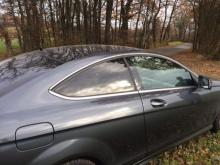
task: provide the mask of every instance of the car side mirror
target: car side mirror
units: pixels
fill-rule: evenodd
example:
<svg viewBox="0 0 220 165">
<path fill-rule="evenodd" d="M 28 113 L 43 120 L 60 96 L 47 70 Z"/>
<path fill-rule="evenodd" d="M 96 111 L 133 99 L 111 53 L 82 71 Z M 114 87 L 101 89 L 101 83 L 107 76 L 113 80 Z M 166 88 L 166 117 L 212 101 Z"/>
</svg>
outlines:
<svg viewBox="0 0 220 165">
<path fill-rule="evenodd" d="M 198 80 L 198 86 L 205 89 L 211 89 L 212 87 L 212 81 L 207 77 L 199 75 Z"/>
</svg>

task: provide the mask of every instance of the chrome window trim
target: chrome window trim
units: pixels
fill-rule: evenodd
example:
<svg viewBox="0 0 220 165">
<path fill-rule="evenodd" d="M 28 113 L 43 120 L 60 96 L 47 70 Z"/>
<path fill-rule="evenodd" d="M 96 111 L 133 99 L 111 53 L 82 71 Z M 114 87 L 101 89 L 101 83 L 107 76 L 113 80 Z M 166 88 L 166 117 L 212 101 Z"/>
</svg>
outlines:
<svg viewBox="0 0 220 165">
<path fill-rule="evenodd" d="M 75 101 L 80 100 L 95 99 L 100 98 L 113 97 L 118 96 L 131 95 L 135 94 L 139 94 L 139 92 L 138 91 L 124 92 L 118 93 L 106 94 L 98 95 L 90 96 L 86 96 L 76 97 L 78 96 L 71 97 L 62 95 L 54 92 L 50 90 L 49 91 L 51 94 L 64 99 L 71 100 L 77 100 Z"/>
<path fill-rule="evenodd" d="M 166 91 L 170 91 L 173 90 L 171 91 L 176 90 L 189 89 L 198 88 L 195 86 L 183 86 L 181 87 L 166 88 L 157 89 L 147 90 L 141 90 L 138 92 L 142 94 L 156 92 Z"/>
<path fill-rule="evenodd" d="M 171 58 L 159 54 L 149 53 L 143 53 L 139 52 L 141 53 L 129 53 L 113 55 L 109 57 L 106 57 L 91 63 L 69 74 L 65 77 L 50 87 L 49 86 L 48 92 L 53 95 L 64 99 L 71 100 L 83 100 L 88 99 L 103 98 L 108 97 L 121 96 L 134 94 L 143 93 L 147 93 L 163 91 L 176 90 L 183 89 L 194 88 L 197 86 L 187 86 L 170 88 L 166 88 L 147 90 L 138 90 L 126 92 L 115 93 L 111 94 L 107 94 L 92 96 L 86 96 L 76 97 L 78 96 L 71 97 L 62 95 L 57 93 L 53 91 L 52 92 L 53 88 L 66 79 L 75 74 L 93 65 L 109 60 L 117 58 L 120 58 L 132 56 L 143 56 L 141 55 L 152 57 L 156 57 L 168 60 L 173 62 L 177 64 L 185 69 L 197 78 L 198 76 L 197 74 L 190 70 L 190 69 L 179 62 Z"/>
<path fill-rule="evenodd" d="M 158 92 L 165 91 L 171 91 L 187 89 L 193 89 L 197 87 L 195 86 L 184 86 L 182 87 L 165 88 L 158 89 L 146 90 L 142 90 L 129 92 L 115 93 L 111 94 L 107 94 L 92 96 L 88 96 L 74 97 L 64 96 L 60 94 L 56 93 L 52 91 L 49 91 L 50 94 L 51 92 L 51 94 L 64 99 L 71 100 L 76 100 L 74 101 L 81 100 L 93 99 L 102 98 L 110 97 L 121 96 L 137 94 L 142 94 Z"/>
</svg>

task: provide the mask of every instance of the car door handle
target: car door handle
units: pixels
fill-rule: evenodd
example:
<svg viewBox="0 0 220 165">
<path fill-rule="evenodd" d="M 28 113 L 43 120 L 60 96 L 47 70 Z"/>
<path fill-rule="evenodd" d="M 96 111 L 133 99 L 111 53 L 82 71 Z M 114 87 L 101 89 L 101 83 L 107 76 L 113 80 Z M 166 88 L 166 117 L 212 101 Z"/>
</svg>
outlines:
<svg viewBox="0 0 220 165">
<path fill-rule="evenodd" d="M 151 105 L 154 107 L 162 107 L 166 105 L 166 101 L 165 101 L 161 99 L 152 99 L 151 101 Z"/>
</svg>

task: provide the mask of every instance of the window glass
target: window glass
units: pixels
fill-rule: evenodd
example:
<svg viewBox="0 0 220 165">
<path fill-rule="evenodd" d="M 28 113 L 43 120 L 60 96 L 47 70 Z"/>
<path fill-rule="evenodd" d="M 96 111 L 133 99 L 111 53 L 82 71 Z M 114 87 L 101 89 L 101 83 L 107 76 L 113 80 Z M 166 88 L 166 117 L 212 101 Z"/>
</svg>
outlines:
<svg viewBox="0 0 220 165">
<path fill-rule="evenodd" d="M 135 56 L 131 57 L 127 57 L 127 60 L 129 64 L 136 81 L 138 87 L 147 90 L 156 89 L 177 87 L 188 86 L 194 85 L 194 83 L 189 72 L 177 64 L 165 59 L 160 58 L 156 57 L 144 56 Z"/>
<path fill-rule="evenodd" d="M 73 76 L 65 80 L 56 86 L 53 90 L 55 92 L 65 96 L 92 96 L 96 95 L 109 94 L 123 92 L 134 91 L 135 89 L 134 85 L 127 67 L 123 59 L 116 59 L 118 60 L 114 60 L 106 62 L 101 63 L 88 68 L 88 69 L 84 70 Z"/>
</svg>

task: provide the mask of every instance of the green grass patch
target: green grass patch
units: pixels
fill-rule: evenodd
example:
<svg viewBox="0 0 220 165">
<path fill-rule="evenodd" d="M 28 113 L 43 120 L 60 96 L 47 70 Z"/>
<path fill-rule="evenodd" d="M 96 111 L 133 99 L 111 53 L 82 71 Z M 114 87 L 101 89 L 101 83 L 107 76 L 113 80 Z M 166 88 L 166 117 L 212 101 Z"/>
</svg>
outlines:
<svg viewBox="0 0 220 165">
<path fill-rule="evenodd" d="M 3 38 L 0 38 L 0 59 L 4 57 L 7 53 L 5 42 Z M 20 52 L 20 48 L 19 43 L 17 38 L 11 40 L 12 44 L 12 47 L 16 55 L 18 51 L 19 52 Z"/>
<path fill-rule="evenodd" d="M 3 39 L 0 39 L 0 54 L 7 52 L 6 51 L 6 49 L 5 44 Z"/>
<path fill-rule="evenodd" d="M 167 44 L 170 46 L 177 46 L 183 44 L 183 42 L 181 41 L 172 41 Z"/>
<path fill-rule="evenodd" d="M 18 39 L 13 39 L 12 42 L 12 48 L 15 49 L 20 49 L 20 45 L 19 44 Z"/>
</svg>

